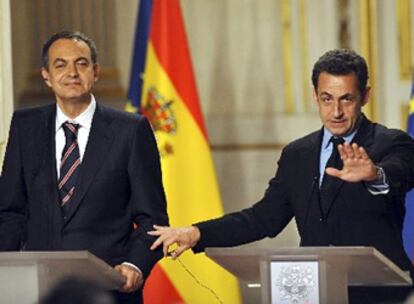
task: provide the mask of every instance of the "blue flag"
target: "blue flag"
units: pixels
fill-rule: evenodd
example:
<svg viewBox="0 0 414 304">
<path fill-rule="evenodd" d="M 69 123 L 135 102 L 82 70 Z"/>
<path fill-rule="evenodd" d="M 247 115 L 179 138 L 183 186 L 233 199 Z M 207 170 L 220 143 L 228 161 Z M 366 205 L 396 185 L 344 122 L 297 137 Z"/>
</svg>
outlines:
<svg viewBox="0 0 414 304">
<path fill-rule="evenodd" d="M 410 259 L 414 262 L 414 189 L 407 193 L 405 202 L 406 208 L 406 213 L 404 225 L 403 232 L 404 247 Z M 407 121 L 407 131 L 414 139 L 414 76 L 411 91 L 408 120 Z"/>
<path fill-rule="evenodd" d="M 146 55 L 147 51 L 148 38 L 150 29 L 150 25 L 152 6 L 152 0 L 141 0 L 140 3 L 136 27 L 132 58 L 132 62 L 130 74 L 130 81 L 128 93 L 128 102 L 125 109 L 130 112 L 138 112 L 141 103 L 142 89 L 143 80 L 142 76 L 145 70 Z"/>
</svg>

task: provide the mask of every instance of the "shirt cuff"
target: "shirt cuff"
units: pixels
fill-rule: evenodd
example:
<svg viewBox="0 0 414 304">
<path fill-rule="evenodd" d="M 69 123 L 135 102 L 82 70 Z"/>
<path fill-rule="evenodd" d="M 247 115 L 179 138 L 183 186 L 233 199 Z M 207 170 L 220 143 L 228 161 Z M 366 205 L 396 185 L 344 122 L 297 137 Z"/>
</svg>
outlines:
<svg viewBox="0 0 414 304">
<path fill-rule="evenodd" d="M 143 274 L 141 270 L 135 265 L 131 263 L 127 262 L 123 262 L 122 265 L 126 265 L 131 267 L 135 269 L 140 275 L 142 278 L 143 276 Z"/>
<path fill-rule="evenodd" d="M 385 172 L 382 167 L 376 166 L 377 170 L 377 175 L 379 177 L 375 180 L 371 182 L 365 182 L 365 184 L 369 192 L 374 195 L 387 194 L 389 194 L 388 193 L 390 189 Z"/>
</svg>

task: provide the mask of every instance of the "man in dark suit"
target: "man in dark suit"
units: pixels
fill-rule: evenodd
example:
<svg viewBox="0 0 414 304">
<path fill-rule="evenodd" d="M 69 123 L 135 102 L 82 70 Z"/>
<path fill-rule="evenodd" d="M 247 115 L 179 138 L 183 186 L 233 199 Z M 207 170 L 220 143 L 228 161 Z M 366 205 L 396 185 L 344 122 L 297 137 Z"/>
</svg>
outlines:
<svg viewBox="0 0 414 304">
<path fill-rule="evenodd" d="M 285 147 L 279 160 L 276 175 L 271 180 L 263 198 L 250 208 L 191 226 L 183 228 L 156 227 L 150 234 L 159 237 L 152 247 L 153 249 L 163 244 L 165 255 L 170 245 L 177 242 L 178 246 L 171 254 L 174 258 L 178 256 L 185 250 L 192 247 L 195 252 L 203 251 L 207 247 L 234 246 L 258 240 L 267 237 L 275 237 L 295 216 L 302 246 L 373 246 L 393 261 L 404 270 L 413 271 L 412 265 L 404 250 L 402 242 L 402 228 L 405 211 L 404 202 L 405 193 L 414 186 L 414 142 L 406 133 L 388 128 L 370 121 L 361 112 L 362 107 L 369 101 L 370 89 L 367 85 L 368 74 L 366 61 L 352 50 L 333 50 L 324 54 L 314 65 L 312 79 L 314 88 L 313 98 L 318 107 L 323 128 L 291 143 Z M 337 149 L 333 147 L 337 141 L 343 141 Z M 335 156 L 337 150 L 341 159 Z"/>
<path fill-rule="evenodd" d="M 161 251 L 153 252 L 149 248 L 154 239 L 146 233 L 156 223 L 162 222 L 168 226 L 168 220 L 158 152 L 151 127 L 145 118 L 110 109 L 96 102 L 91 92 L 94 84 L 98 78 L 100 67 L 97 61 L 97 51 L 93 41 L 81 33 L 64 31 L 54 35 L 45 43 L 42 53 L 43 66 L 41 72 L 44 81 L 54 92 L 56 104 L 16 111 L 13 115 L 0 185 L 0 250 L 88 250 L 110 264 L 125 277 L 125 282 L 117 296 L 121 302 L 140 303 L 142 284 L 154 265 L 163 256 Z"/>
</svg>

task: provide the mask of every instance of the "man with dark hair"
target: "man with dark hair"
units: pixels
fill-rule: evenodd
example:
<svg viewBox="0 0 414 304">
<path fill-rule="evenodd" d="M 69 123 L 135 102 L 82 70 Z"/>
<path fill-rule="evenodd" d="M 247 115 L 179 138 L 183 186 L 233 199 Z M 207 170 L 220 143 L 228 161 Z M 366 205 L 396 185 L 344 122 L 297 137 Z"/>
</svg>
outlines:
<svg viewBox="0 0 414 304">
<path fill-rule="evenodd" d="M 152 225 L 159 222 L 168 225 L 168 220 L 158 152 L 152 130 L 147 120 L 142 116 L 136 116 L 108 108 L 98 103 L 92 93 L 93 84 L 98 80 L 100 69 L 94 42 L 82 33 L 65 31 L 55 34 L 45 43 L 42 53 L 43 66 L 41 72 L 44 81 L 54 92 L 56 104 L 16 111 L 12 119 L 3 170 L 0 180 L 0 250 L 88 250 L 111 265 L 125 277 L 125 282 L 117 296 L 120 303 L 140 303 L 143 283 L 154 265 L 162 256 L 161 250 L 153 252 L 149 248 L 154 239 L 145 233 L 152 229 Z"/>
<path fill-rule="evenodd" d="M 345 49 L 337 49 L 326 52 L 316 63 L 313 68 L 312 75 L 312 84 L 317 91 L 318 87 L 319 75 L 323 72 L 334 75 L 346 75 L 352 73 L 354 73 L 357 79 L 358 88 L 361 94 L 364 94 L 367 87 L 368 75 L 368 71 L 366 63 L 364 59 L 360 56 L 351 50 Z"/>
<path fill-rule="evenodd" d="M 63 39 L 67 39 L 84 42 L 89 48 L 90 52 L 91 60 L 92 64 L 97 64 L 97 50 L 95 42 L 84 34 L 80 32 L 66 31 L 62 31 L 56 33 L 49 38 L 44 44 L 41 53 L 42 67 L 48 70 L 49 66 L 49 50 L 51 46 L 56 40 Z"/>
<path fill-rule="evenodd" d="M 167 254 L 169 246 L 175 243 L 179 246 L 171 253 L 174 259 L 187 249 L 193 248 L 194 252 L 201 252 L 207 247 L 235 246 L 268 237 L 276 237 L 294 216 L 301 239 L 301 246 L 373 246 L 404 270 L 413 272 L 413 267 L 403 248 L 402 239 L 402 228 L 405 211 L 404 206 L 405 193 L 414 186 L 414 141 L 403 131 L 388 128 L 370 121 L 361 113 L 362 107 L 369 101 L 370 89 L 367 85 L 368 74 L 365 60 L 353 51 L 341 49 L 327 52 L 315 63 L 312 75 L 313 87 L 313 99 L 318 107 L 323 128 L 290 143 L 283 150 L 275 177 L 271 179 L 263 198 L 251 207 L 219 218 L 195 224 L 191 227 L 173 228 L 156 226 L 150 234 L 158 237 L 151 249 L 163 245 L 164 254 Z"/>
</svg>

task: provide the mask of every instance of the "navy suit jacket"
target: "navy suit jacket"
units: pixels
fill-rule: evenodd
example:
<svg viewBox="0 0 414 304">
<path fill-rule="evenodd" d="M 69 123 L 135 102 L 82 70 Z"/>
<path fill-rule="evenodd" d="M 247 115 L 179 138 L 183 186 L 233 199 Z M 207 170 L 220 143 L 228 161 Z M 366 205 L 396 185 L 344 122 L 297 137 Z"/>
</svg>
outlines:
<svg viewBox="0 0 414 304">
<path fill-rule="evenodd" d="M 126 261 L 135 264 L 147 278 L 152 266 L 163 256 L 161 251 L 153 252 L 149 248 L 154 239 L 145 233 L 155 224 L 168 225 L 168 220 L 158 152 L 152 130 L 147 120 L 142 116 L 135 116 L 97 104 L 85 152 L 78 176 L 75 193 L 70 202 L 70 209 L 67 218 L 63 218 L 58 198 L 55 147 L 55 127 L 56 105 L 52 105 L 16 111 L 13 116 L 2 174 L 0 180 L 0 250 L 87 250 L 101 258 L 112 266 Z M 134 223 L 139 227 L 135 230 Z"/>
<path fill-rule="evenodd" d="M 403 248 L 402 235 L 402 227 L 405 214 L 404 200 L 406 192 L 414 186 L 414 141 L 404 132 L 387 128 L 381 125 L 373 123 L 362 117 L 362 122 L 353 141 L 366 149 L 373 162 L 384 169 L 391 189 L 388 194 L 374 195 L 369 192 L 363 182 L 351 183 L 336 179 L 335 194 L 331 198 L 329 212 L 322 214 L 320 206 L 319 189 L 319 169 L 320 149 L 323 131 L 319 130 L 291 143 L 283 150 L 275 177 L 271 179 L 263 198 L 250 208 L 216 219 L 197 224 L 201 232 L 201 240 L 194 249 L 195 252 L 202 251 L 205 247 L 224 246 L 234 246 L 268 237 L 275 237 L 295 216 L 302 246 L 373 246 L 403 269 L 412 271 L 412 265 Z"/>
</svg>

